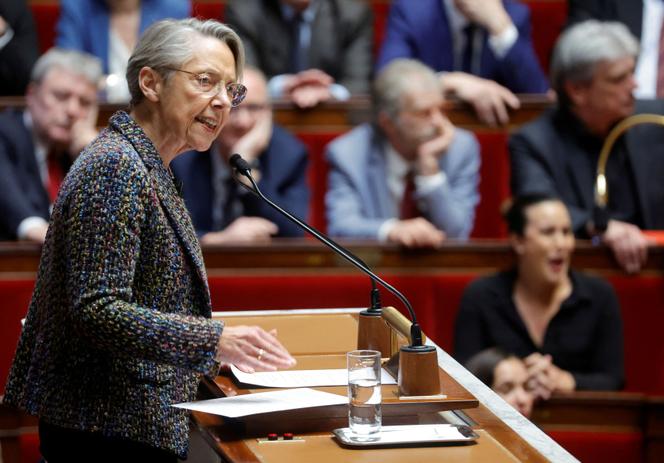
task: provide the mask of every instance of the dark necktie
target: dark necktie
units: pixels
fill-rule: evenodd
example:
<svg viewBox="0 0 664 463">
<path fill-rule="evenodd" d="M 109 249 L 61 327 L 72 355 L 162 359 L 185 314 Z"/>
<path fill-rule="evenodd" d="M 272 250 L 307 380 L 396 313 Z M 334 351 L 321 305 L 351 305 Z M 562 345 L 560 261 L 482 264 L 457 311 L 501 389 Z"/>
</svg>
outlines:
<svg viewBox="0 0 664 463">
<path fill-rule="evenodd" d="M 301 13 L 296 13 L 293 18 L 291 23 L 292 31 L 291 54 L 290 73 L 297 73 L 307 68 L 306 48 L 301 45 L 301 35 L 304 24 L 304 20 Z"/>
<path fill-rule="evenodd" d="M 476 29 L 473 24 L 469 24 L 463 28 L 463 33 L 465 41 L 465 45 L 463 49 L 461 71 L 468 73 L 473 74 L 473 63 L 474 33 Z"/>
<path fill-rule="evenodd" d="M 418 208 L 415 196 L 415 189 L 414 173 L 410 170 L 405 177 L 405 184 L 404 193 L 400 207 L 400 219 L 405 220 L 415 218 L 421 216 L 421 214 Z"/>
</svg>

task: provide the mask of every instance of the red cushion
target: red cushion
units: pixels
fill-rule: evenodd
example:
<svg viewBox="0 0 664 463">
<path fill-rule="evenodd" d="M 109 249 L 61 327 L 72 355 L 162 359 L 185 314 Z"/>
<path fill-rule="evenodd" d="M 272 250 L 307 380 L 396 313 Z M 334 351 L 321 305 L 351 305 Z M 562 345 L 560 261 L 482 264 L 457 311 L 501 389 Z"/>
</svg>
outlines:
<svg viewBox="0 0 664 463">
<path fill-rule="evenodd" d="M 2 302 L 2 310 L 0 310 L 0 338 L 1 342 L 0 349 L 0 395 L 4 392 L 4 388 L 8 373 L 14 354 L 17 342 L 20 334 L 21 328 L 20 320 L 25 317 L 27 311 L 34 285 L 34 280 L 0 280 L 0 299 Z"/>
<path fill-rule="evenodd" d="M 56 26 L 60 13 L 60 7 L 58 2 L 50 3 L 42 3 L 28 2 L 32 12 L 38 36 L 40 52 L 42 53 L 48 50 L 55 44 Z"/>
<path fill-rule="evenodd" d="M 483 132 L 479 131 L 475 133 L 480 144 L 481 154 L 480 182 L 479 186 L 480 200 L 475 212 L 475 222 L 471 237 L 476 238 L 494 238 L 507 236 L 507 230 L 500 214 L 500 208 L 502 204 L 510 195 L 510 173 L 509 156 L 507 146 L 508 132 Z"/>
<path fill-rule="evenodd" d="M 571 431 L 547 431 L 547 434 L 582 462 L 587 463 L 636 462 L 643 461 L 644 448 L 643 435 L 638 432 L 593 432 Z"/>
<path fill-rule="evenodd" d="M 319 230 L 325 232 L 326 228 L 325 199 L 325 195 L 327 190 L 329 166 L 325 158 L 325 146 L 332 140 L 343 133 L 336 131 L 330 132 L 319 132 L 311 133 L 303 132 L 297 134 L 298 138 L 306 145 L 309 153 L 309 165 L 307 174 L 307 178 L 310 190 L 309 215 L 308 219 L 310 224 Z"/>
<path fill-rule="evenodd" d="M 40 442 L 38 433 L 30 433 L 20 435 L 20 463 L 37 463 L 43 460 L 39 448 Z"/>
<path fill-rule="evenodd" d="M 619 299 L 624 326 L 626 390 L 660 395 L 664 394 L 664 369 L 652 367 L 664 364 L 664 345 L 662 341 L 661 328 L 664 324 L 664 286 L 662 277 L 647 275 L 642 275 L 637 277 L 619 276 L 611 276 L 607 279 L 613 284 Z"/>
<path fill-rule="evenodd" d="M 548 74 L 551 54 L 558 37 L 566 21 L 568 12 L 568 5 L 566 0 L 553 0 L 549 1 L 533 0 L 525 0 L 523 3 L 527 4 L 531 11 L 532 38 L 535 51 L 537 56 L 544 71 Z"/>
<path fill-rule="evenodd" d="M 196 17 L 202 19 L 212 19 L 223 20 L 225 4 L 220 1 L 215 2 L 203 1 L 203 2 L 194 0 L 192 3 L 192 17 Z"/>
</svg>

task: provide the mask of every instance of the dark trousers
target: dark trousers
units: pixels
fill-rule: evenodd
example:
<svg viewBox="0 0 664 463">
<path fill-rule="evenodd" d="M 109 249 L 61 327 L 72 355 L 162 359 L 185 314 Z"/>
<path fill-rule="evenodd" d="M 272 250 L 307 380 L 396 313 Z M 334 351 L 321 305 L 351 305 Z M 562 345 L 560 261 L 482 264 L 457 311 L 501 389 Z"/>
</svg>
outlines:
<svg viewBox="0 0 664 463">
<path fill-rule="evenodd" d="M 74 430 L 52 425 L 40 420 L 39 425 L 40 449 L 43 457 L 48 463 L 107 462 L 138 462 L 177 463 L 176 455 L 167 451 L 155 448 L 148 445 L 119 438 L 107 437 L 97 433 Z"/>
</svg>

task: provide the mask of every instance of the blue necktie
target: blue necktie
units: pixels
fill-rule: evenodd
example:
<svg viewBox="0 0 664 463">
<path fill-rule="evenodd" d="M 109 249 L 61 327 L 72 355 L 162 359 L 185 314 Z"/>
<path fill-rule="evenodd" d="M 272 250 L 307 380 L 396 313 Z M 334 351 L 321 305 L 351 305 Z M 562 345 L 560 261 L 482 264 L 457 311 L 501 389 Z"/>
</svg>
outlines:
<svg viewBox="0 0 664 463">
<path fill-rule="evenodd" d="M 292 35 L 290 73 L 297 73 L 303 70 L 307 69 L 307 59 L 306 55 L 307 51 L 305 47 L 302 46 L 301 40 L 302 30 L 305 26 L 305 23 L 301 13 L 296 13 L 292 20 Z"/>
</svg>

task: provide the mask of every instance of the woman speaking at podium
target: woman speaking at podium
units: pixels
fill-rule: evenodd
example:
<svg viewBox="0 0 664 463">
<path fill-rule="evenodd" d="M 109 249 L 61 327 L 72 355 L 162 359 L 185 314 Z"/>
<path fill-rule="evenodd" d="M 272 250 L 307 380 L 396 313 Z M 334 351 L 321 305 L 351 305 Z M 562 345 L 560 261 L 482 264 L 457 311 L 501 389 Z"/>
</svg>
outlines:
<svg viewBox="0 0 664 463">
<path fill-rule="evenodd" d="M 246 371 L 269 370 L 292 366 L 295 362 L 273 334 L 256 327 L 227 327 L 210 319 L 211 303 L 202 255 L 191 220 L 168 167 L 173 158 L 188 149 L 207 150 L 227 120 L 232 107 L 241 103 L 247 89 L 239 82 L 244 62 L 241 40 L 231 29 L 215 21 L 164 20 L 151 26 L 140 40 L 129 61 L 127 75 L 131 98 L 130 113 L 118 112 L 111 117 L 108 127 L 83 151 L 64 182 L 56 202 L 43 251 L 37 281 L 6 388 L 5 402 L 38 416 L 42 454 L 49 463 L 80 461 L 173 461 L 186 456 L 188 447 L 188 414 L 169 405 L 194 399 L 201 374 L 216 374 L 219 363 L 231 363 Z"/>
</svg>

